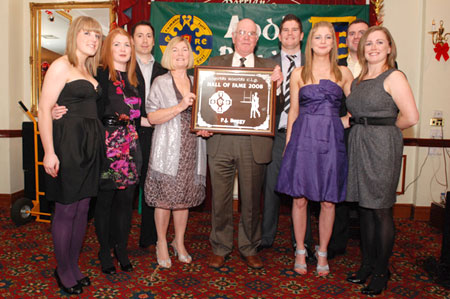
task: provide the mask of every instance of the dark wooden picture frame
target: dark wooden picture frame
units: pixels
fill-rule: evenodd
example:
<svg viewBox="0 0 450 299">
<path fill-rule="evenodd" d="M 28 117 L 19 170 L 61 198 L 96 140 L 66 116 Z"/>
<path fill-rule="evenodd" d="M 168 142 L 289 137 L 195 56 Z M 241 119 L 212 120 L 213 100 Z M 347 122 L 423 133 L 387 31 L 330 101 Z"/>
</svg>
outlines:
<svg viewBox="0 0 450 299">
<path fill-rule="evenodd" d="M 197 66 L 195 70 L 194 85 L 194 93 L 198 96 L 192 107 L 191 131 L 206 130 L 212 132 L 227 134 L 254 135 L 274 136 L 275 124 L 275 114 L 276 86 L 271 80 L 273 69 L 257 68 L 216 67 L 208 66 Z"/>
</svg>

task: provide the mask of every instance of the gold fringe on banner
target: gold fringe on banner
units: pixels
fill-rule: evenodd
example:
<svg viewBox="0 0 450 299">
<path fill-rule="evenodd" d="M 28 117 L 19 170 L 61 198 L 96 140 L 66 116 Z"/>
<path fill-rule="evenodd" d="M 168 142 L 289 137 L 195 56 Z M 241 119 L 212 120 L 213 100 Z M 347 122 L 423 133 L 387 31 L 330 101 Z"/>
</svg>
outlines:
<svg viewBox="0 0 450 299">
<path fill-rule="evenodd" d="M 376 25 L 381 26 L 383 22 L 384 13 L 383 12 L 384 0 L 371 0 L 371 2 L 374 6 L 374 10 L 377 18 Z"/>
</svg>

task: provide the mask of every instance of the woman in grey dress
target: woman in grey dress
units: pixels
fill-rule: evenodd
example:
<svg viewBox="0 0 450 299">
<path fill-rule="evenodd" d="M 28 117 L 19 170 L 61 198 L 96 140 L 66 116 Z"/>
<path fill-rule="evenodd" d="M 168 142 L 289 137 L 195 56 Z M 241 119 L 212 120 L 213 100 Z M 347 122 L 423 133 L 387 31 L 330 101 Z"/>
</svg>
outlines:
<svg viewBox="0 0 450 299">
<path fill-rule="evenodd" d="M 360 40 L 358 50 L 359 61 L 362 67 L 361 75 L 352 82 L 351 93 L 346 102 L 348 110 L 352 116 L 350 123 L 351 127 L 348 146 L 349 162 L 347 201 L 358 201 L 360 208 L 362 264 L 357 272 L 350 275 L 347 280 L 354 283 L 363 284 L 372 275 L 370 282 L 361 292 L 367 295 L 378 295 L 386 288 L 389 277 L 388 266 L 394 243 L 394 225 L 392 213 L 392 207 L 396 200 L 396 189 L 400 173 L 403 150 L 403 139 L 401 131 L 414 125 L 418 120 L 418 113 L 413 95 L 405 75 L 401 71 L 395 70 L 396 46 L 387 28 L 375 26 L 368 29 Z"/>
<path fill-rule="evenodd" d="M 192 93 L 192 77 L 187 75 L 187 69 L 192 67 L 194 62 L 192 50 L 189 43 L 183 37 L 175 37 L 168 43 L 161 62 L 163 67 L 169 70 L 169 72 L 156 78 L 152 85 L 150 93 L 146 101 L 147 120 L 156 127 L 153 136 L 148 172 L 145 184 L 146 203 L 150 206 L 155 207 L 155 222 L 158 238 L 156 250 L 158 264 L 164 268 L 171 268 L 171 263 L 166 236 L 171 213 L 173 214 L 175 233 L 175 238 L 171 245 L 180 262 L 189 263 L 193 260 L 185 248 L 184 239 L 188 216 L 188 209 L 199 205 L 203 202 L 205 195 L 206 157 L 206 143 L 199 135 L 206 137 L 211 135 L 204 130 L 195 134 L 190 132 L 191 107 L 196 95 Z"/>
</svg>

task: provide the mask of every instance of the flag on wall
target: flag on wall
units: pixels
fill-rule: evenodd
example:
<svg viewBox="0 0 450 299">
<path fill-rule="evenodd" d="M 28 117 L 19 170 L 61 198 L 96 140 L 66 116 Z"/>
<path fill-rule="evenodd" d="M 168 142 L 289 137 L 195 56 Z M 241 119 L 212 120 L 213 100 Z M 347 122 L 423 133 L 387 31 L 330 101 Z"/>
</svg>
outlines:
<svg viewBox="0 0 450 299">
<path fill-rule="evenodd" d="M 349 23 L 357 18 L 369 21 L 369 5 L 309 5 L 273 4 L 269 5 L 253 4 L 211 3 L 187 3 L 165 2 L 153 2 L 151 6 L 151 13 L 150 20 L 155 29 L 155 51 L 154 55 L 157 60 L 161 59 L 163 51 L 172 37 L 177 36 L 184 36 L 190 43 L 194 52 L 195 64 L 200 65 L 206 63 L 209 57 L 226 54 L 233 52 L 231 33 L 232 24 L 243 18 L 249 18 L 255 21 L 261 32 L 255 54 L 261 57 L 269 57 L 279 52 L 279 43 L 278 39 L 279 25 L 284 15 L 291 13 L 296 15 L 302 20 L 303 30 L 305 34 L 303 48 L 306 43 L 306 38 L 312 26 L 316 22 L 324 20 L 329 21 L 334 25 L 339 46 L 339 58 L 347 57 L 346 32 Z"/>
</svg>

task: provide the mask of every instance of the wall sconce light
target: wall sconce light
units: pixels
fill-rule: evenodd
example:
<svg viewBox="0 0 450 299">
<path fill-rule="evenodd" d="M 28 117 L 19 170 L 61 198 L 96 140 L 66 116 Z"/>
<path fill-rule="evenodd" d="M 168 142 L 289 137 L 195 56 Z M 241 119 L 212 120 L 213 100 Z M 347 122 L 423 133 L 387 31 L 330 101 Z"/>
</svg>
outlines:
<svg viewBox="0 0 450 299">
<path fill-rule="evenodd" d="M 442 56 L 446 62 L 449 58 L 448 52 L 449 50 L 449 46 L 447 42 L 448 38 L 447 36 L 450 35 L 450 33 L 444 33 L 443 21 L 441 19 L 440 24 L 440 25 L 437 31 L 436 29 L 435 20 L 433 18 L 432 25 L 432 29 L 433 30 L 428 33 L 432 35 L 432 42 L 435 46 L 434 50 L 436 54 L 435 58 L 439 61 Z"/>
</svg>

